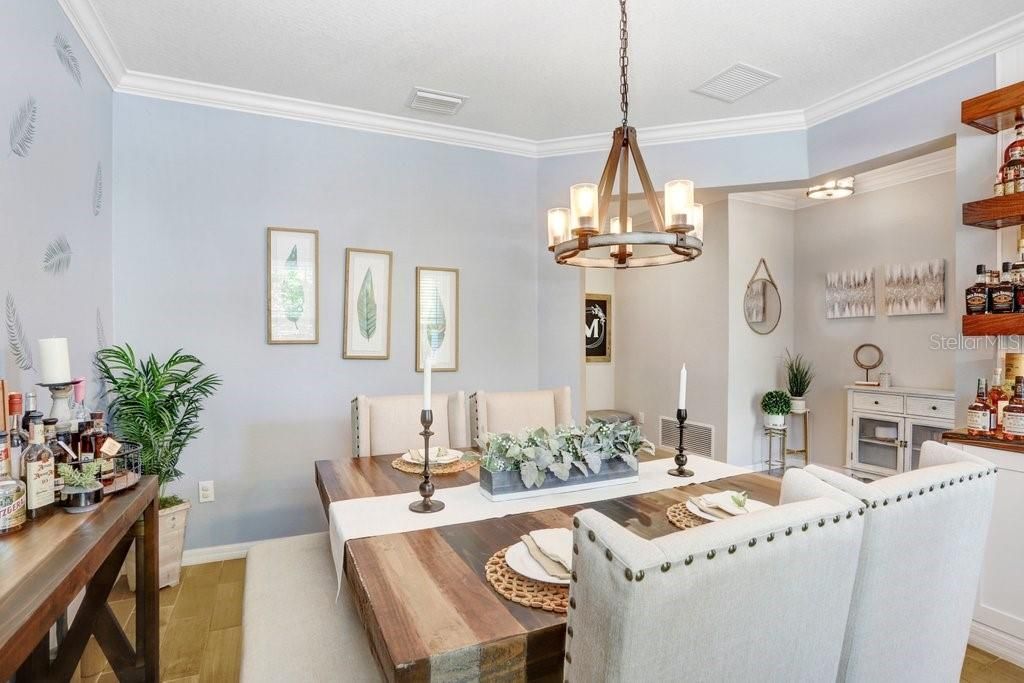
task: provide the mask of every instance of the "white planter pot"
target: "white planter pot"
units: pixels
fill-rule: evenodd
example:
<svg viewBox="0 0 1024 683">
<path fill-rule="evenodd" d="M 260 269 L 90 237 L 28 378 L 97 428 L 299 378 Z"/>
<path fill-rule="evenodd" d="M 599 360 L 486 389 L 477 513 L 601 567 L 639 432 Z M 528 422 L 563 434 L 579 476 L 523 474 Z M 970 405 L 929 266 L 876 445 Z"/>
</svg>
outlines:
<svg viewBox="0 0 1024 683">
<path fill-rule="evenodd" d="M 795 396 L 791 398 L 791 413 L 801 413 L 806 412 L 807 408 L 805 398 Z"/>
<path fill-rule="evenodd" d="M 785 415 L 776 415 L 764 413 L 764 423 L 765 427 L 785 427 Z"/>
<path fill-rule="evenodd" d="M 159 510 L 159 542 L 158 555 L 159 559 L 158 588 L 177 585 L 180 579 L 182 554 L 186 527 L 191 503 L 186 501 L 178 506 Z M 125 566 L 129 588 L 135 591 L 135 551 L 134 546 L 129 551 Z"/>
</svg>

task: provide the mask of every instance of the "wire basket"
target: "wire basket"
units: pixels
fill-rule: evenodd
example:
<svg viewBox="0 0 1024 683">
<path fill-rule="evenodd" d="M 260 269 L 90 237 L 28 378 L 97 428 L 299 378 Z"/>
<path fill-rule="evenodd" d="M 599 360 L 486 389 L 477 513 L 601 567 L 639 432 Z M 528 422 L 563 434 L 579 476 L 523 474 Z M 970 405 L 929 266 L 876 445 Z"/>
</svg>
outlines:
<svg viewBox="0 0 1024 683">
<path fill-rule="evenodd" d="M 140 481 L 142 474 L 141 445 L 137 443 L 128 441 L 120 441 L 121 447 L 115 456 L 101 458 L 104 460 L 101 477 L 105 496 L 132 488 Z"/>
</svg>

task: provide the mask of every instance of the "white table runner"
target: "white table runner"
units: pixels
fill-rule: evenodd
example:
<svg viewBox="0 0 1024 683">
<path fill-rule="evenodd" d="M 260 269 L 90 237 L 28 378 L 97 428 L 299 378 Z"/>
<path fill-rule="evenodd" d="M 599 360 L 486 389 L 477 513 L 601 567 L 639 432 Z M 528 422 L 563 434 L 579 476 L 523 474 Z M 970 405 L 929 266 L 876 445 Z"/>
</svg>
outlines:
<svg viewBox="0 0 1024 683">
<path fill-rule="evenodd" d="M 330 542 L 340 589 L 343 567 L 345 542 L 352 539 L 407 532 L 591 502 L 647 493 L 749 473 L 749 469 L 718 462 L 708 458 L 690 455 L 687 468 L 694 470 L 694 476 L 686 479 L 671 476 L 666 473 L 674 464 L 670 458 L 641 462 L 639 468 L 639 481 L 569 492 L 554 490 L 550 494 L 508 501 L 490 501 L 482 494 L 478 483 L 451 488 L 437 489 L 434 498 L 443 501 L 446 507 L 439 512 L 426 514 L 410 512 L 408 505 L 421 497 L 418 492 L 352 499 L 332 503 L 329 507 Z"/>
</svg>

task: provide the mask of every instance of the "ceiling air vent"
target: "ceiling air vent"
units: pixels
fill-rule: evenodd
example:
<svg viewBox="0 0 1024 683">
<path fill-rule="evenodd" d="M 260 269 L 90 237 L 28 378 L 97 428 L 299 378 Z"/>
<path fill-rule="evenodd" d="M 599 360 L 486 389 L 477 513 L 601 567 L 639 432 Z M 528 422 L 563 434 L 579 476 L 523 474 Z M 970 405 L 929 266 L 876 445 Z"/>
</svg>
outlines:
<svg viewBox="0 0 1024 683">
<path fill-rule="evenodd" d="M 413 91 L 407 105 L 412 109 L 436 114 L 453 115 L 459 111 L 464 103 L 469 98 L 465 96 L 439 91 L 416 87 Z"/>
<path fill-rule="evenodd" d="M 684 448 L 688 453 L 714 458 L 714 427 L 708 424 L 688 421 L 684 430 Z M 678 446 L 679 430 L 677 419 L 661 416 L 659 423 L 660 430 L 659 439 L 659 445 L 675 450 Z"/>
<path fill-rule="evenodd" d="M 732 103 L 762 87 L 778 80 L 779 76 L 743 63 L 737 63 L 713 77 L 697 88 L 692 91 L 725 102 Z"/>
</svg>

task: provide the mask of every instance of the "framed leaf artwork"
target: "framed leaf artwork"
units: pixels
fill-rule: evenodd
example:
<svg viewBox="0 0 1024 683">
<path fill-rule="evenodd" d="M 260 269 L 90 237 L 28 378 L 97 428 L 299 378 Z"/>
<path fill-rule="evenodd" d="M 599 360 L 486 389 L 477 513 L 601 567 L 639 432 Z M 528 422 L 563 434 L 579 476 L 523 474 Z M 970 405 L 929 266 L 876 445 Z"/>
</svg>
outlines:
<svg viewBox="0 0 1024 683">
<path fill-rule="evenodd" d="M 389 251 L 348 248 L 346 252 L 345 273 L 345 299 L 343 321 L 343 359 L 388 359 L 390 355 L 391 291 L 393 254 Z"/>
<path fill-rule="evenodd" d="M 427 352 L 432 353 L 432 371 L 439 372 L 458 370 L 459 348 L 459 270 L 450 268 L 416 267 L 416 372 L 422 371 Z"/>
<path fill-rule="evenodd" d="M 316 344 L 319 340 L 319 270 L 318 231 L 311 229 L 268 227 L 267 232 L 267 343 L 272 344 Z"/>
</svg>

